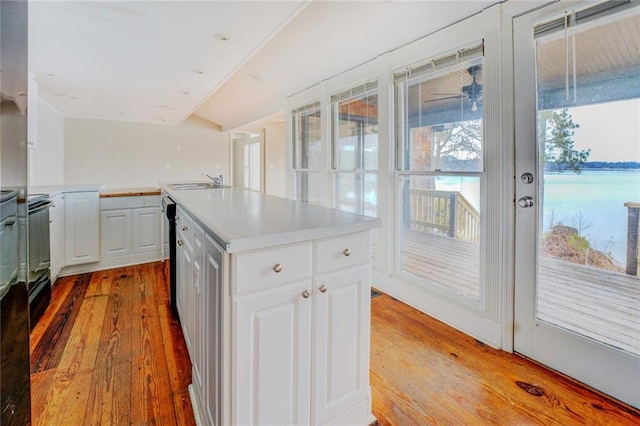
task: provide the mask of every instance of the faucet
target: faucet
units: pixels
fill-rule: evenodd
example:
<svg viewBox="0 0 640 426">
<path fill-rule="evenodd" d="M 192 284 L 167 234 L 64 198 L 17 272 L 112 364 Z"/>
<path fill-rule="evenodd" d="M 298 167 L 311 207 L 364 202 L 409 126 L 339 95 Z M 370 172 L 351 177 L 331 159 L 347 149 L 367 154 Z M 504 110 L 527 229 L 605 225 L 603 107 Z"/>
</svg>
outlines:
<svg viewBox="0 0 640 426">
<path fill-rule="evenodd" d="M 213 177 L 206 173 L 201 174 L 204 176 L 205 176 L 213 181 L 215 185 L 224 186 L 224 180 L 223 175 L 219 175 L 218 177 Z"/>
</svg>

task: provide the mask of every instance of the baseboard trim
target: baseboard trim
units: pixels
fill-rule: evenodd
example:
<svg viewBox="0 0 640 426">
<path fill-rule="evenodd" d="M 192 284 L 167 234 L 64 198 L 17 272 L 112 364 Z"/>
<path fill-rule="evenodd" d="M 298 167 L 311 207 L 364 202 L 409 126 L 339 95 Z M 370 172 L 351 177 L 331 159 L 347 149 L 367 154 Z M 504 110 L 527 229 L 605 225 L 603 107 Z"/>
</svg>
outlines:
<svg viewBox="0 0 640 426">
<path fill-rule="evenodd" d="M 61 269 L 57 276 L 57 277 L 61 277 L 110 269 L 157 261 L 162 261 L 162 255 L 160 250 L 155 251 L 140 253 L 124 256 L 108 258 L 103 258 L 97 262 L 75 265 L 66 266 Z"/>
</svg>

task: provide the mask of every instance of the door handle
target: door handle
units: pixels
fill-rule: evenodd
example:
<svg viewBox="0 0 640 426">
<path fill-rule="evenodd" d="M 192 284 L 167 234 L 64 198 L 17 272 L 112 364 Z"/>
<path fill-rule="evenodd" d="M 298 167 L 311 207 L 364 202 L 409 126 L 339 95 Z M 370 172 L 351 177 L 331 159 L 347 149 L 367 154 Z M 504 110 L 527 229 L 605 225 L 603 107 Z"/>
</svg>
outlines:
<svg viewBox="0 0 640 426">
<path fill-rule="evenodd" d="M 529 208 L 533 206 L 534 205 L 534 201 L 532 197 L 528 196 L 523 196 L 525 197 L 521 197 L 518 201 L 518 205 L 523 208 Z"/>
</svg>

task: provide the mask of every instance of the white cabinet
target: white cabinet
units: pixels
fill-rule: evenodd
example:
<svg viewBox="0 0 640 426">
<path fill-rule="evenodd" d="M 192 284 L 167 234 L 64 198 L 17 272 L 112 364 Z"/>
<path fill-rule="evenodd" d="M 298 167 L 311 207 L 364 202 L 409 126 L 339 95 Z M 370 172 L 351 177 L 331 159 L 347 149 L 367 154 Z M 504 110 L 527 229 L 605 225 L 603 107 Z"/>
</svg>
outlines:
<svg viewBox="0 0 640 426">
<path fill-rule="evenodd" d="M 236 330 L 234 366 L 235 378 L 232 397 L 235 402 L 231 424 L 254 425 L 294 425 L 309 424 L 311 416 L 311 338 L 312 320 L 311 279 L 238 298 L 234 303 L 234 322 Z"/>
<path fill-rule="evenodd" d="M 159 207 L 148 207 L 144 208 L 132 209 L 133 219 L 133 250 L 137 253 L 155 251 L 161 250 L 161 227 L 162 215 Z"/>
<path fill-rule="evenodd" d="M 209 235 L 205 235 L 205 245 L 203 261 L 204 271 L 203 295 L 202 299 L 203 317 L 203 364 L 202 368 L 203 380 L 201 392 L 201 418 L 204 418 L 204 424 L 215 425 L 222 425 L 222 392 L 221 385 L 224 380 L 222 360 L 223 342 L 222 312 L 224 293 L 224 263 L 225 255 L 224 251 Z"/>
<path fill-rule="evenodd" d="M 132 211 L 128 209 L 124 210 L 115 210 L 101 211 L 100 215 L 101 229 L 101 257 L 104 258 L 127 255 L 131 254 L 133 250 L 132 221 Z"/>
<path fill-rule="evenodd" d="M 226 252 L 178 205 L 177 214 L 177 308 L 193 368 L 190 394 L 198 424 L 282 425 L 287 424 L 323 425 L 366 425 L 372 422 L 369 381 L 370 277 L 370 237 L 367 231 L 316 240 L 305 241 L 230 254 Z"/>
<path fill-rule="evenodd" d="M 221 393 L 219 387 L 222 368 L 220 353 L 222 347 L 221 338 L 221 310 L 217 308 L 221 300 L 223 272 L 224 252 L 187 213 L 178 207 L 176 224 L 177 232 L 177 308 L 185 340 L 192 364 L 192 377 L 191 396 L 195 411 L 200 418 L 206 419 L 205 424 L 220 424 L 220 404 Z"/>
<path fill-rule="evenodd" d="M 60 271 L 64 265 L 65 235 L 65 193 L 60 193 L 51 197 L 52 203 L 50 209 L 50 248 L 51 270 L 51 279 L 54 283 Z"/>
<path fill-rule="evenodd" d="M 176 295 L 177 301 L 177 308 L 188 352 L 193 362 L 193 355 L 192 340 L 193 336 L 191 332 L 192 328 L 191 324 L 193 316 L 192 308 L 193 302 L 193 246 L 192 239 L 187 231 L 192 225 L 193 221 L 185 212 L 178 208 L 176 220 L 177 261 L 176 265 L 177 271 Z"/>
<path fill-rule="evenodd" d="M 99 261 L 99 192 L 73 192 L 65 194 L 65 265 L 73 265 Z"/>
<path fill-rule="evenodd" d="M 314 280 L 314 305 L 315 321 L 314 364 L 312 380 L 314 387 L 314 424 L 325 424 L 368 397 L 369 353 L 369 335 L 362 330 L 369 330 L 370 308 L 370 268 L 366 266 L 353 268 L 327 275 L 320 276 Z"/>
<path fill-rule="evenodd" d="M 368 424 L 370 420 L 369 381 L 369 332 L 370 300 L 369 231 L 324 239 L 311 242 L 293 244 L 250 252 L 231 255 L 234 299 L 233 320 L 234 364 L 232 377 L 233 399 L 231 423 L 247 425 L 276 424 Z M 295 282 L 283 278 L 288 270 L 291 278 L 314 277 Z M 246 289 L 259 290 L 245 296 Z M 312 260 L 315 267 L 311 275 Z"/>
<path fill-rule="evenodd" d="M 161 255 L 161 221 L 160 196 L 123 196 L 121 197 L 104 197 L 100 199 L 101 259 L 109 259 L 116 264 L 130 264 L 159 259 Z"/>
</svg>

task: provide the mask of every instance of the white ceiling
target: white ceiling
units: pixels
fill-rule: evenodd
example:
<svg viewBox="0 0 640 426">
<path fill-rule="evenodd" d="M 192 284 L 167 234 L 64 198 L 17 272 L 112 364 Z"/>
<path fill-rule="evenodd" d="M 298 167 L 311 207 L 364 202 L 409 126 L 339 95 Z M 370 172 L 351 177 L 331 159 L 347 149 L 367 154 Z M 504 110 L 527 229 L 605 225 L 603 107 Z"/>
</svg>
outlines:
<svg viewBox="0 0 640 426">
<path fill-rule="evenodd" d="M 66 116 L 159 122 L 180 123 L 193 113 L 228 130 L 279 112 L 285 97 L 480 11 L 492 4 L 496 0 L 391 2 L 264 1 L 172 1 L 109 1 L 89 2 L 29 1 L 29 68 L 36 76 L 40 97 Z M 230 41 L 216 40 L 215 34 L 225 34 Z"/>
<path fill-rule="evenodd" d="M 184 1 L 29 1 L 29 68 L 36 76 L 39 97 L 66 116 L 180 123 L 305 5 L 304 1 L 254 2 Z M 226 35 L 230 40 L 223 41 L 216 39 L 216 34 Z"/>
</svg>

